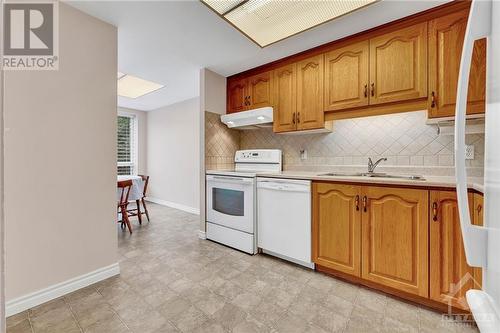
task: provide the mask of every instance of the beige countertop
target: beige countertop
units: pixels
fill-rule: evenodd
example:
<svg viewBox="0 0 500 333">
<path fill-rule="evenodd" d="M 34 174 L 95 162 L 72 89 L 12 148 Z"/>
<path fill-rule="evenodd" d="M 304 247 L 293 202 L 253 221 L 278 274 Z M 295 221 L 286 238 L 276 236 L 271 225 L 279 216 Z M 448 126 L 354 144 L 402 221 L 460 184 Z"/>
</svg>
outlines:
<svg viewBox="0 0 500 333">
<path fill-rule="evenodd" d="M 256 173 L 258 177 L 282 178 L 289 179 L 316 180 L 324 181 L 341 182 L 372 184 L 398 185 L 402 186 L 423 187 L 448 188 L 456 188 L 456 182 L 455 177 L 445 176 L 423 176 L 425 180 L 416 180 L 396 178 L 369 177 L 351 176 L 323 176 L 325 172 L 297 171 L 283 171 L 278 173 L 270 173 L 262 172 Z M 484 190 L 484 181 L 482 177 L 469 177 L 468 188 L 482 193 Z"/>
</svg>

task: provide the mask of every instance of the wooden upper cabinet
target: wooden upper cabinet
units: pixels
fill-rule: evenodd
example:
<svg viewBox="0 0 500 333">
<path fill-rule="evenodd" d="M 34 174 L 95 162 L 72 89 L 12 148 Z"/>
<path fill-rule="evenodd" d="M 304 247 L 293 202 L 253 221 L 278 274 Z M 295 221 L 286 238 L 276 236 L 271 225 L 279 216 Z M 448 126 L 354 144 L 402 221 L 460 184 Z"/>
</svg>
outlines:
<svg viewBox="0 0 500 333">
<path fill-rule="evenodd" d="M 287 132 L 296 130 L 296 68 L 295 63 L 275 70 L 273 74 L 273 90 L 272 94 L 273 114 L 273 132 Z"/>
<path fill-rule="evenodd" d="M 391 27 L 386 25 L 380 30 L 372 30 L 345 40 L 324 45 L 235 76 L 228 79 L 227 92 L 227 112 L 232 113 L 272 105 L 280 110 L 274 115 L 278 123 L 274 125 L 274 132 L 284 132 L 325 128 L 325 111 L 329 120 L 397 112 L 416 111 L 427 107 L 429 118 L 454 117 L 459 68 L 470 3 L 463 1 L 456 1 L 444 8 L 410 19 L 407 24 L 400 22 Z M 467 114 L 485 113 L 486 65 L 486 39 L 475 41 L 469 78 Z M 277 76 L 277 71 L 285 75 Z"/>
<path fill-rule="evenodd" d="M 428 298 L 428 191 L 422 190 L 380 187 L 363 187 L 362 210 L 362 278 L 399 290 Z"/>
<path fill-rule="evenodd" d="M 430 298 L 437 301 L 468 311 L 468 307 L 465 296 L 466 291 L 473 288 L 480 288 L 480 277 L 478 280 L 478 271 L 467 265 L 464 249 L 459 217 L 456 192 L 446 191 L 430 191 L 430 202 L 431 206 L 429 219 L 430 227 Z M 474 207 L 473 202 L 473 195 L 469 193 L 469 199 L 470 207 Z"/>
<path fill-rule="evenodd" d="M 297 77 L 297 130 L 316 129 L 324 127 L 323 93 L 324 85 L 324 63 L 322 55 L 309 58 L 296 63 Z"/>
<path fill-rule="evenodd" d="M 324 110 L 332 111 L 368 105 L 369 57 L 369 41 L 365 41 L 337 49 L 325 54 L 325 76 L 324 99 Z"/>
<path fill-rule="evenodd" d="M 272 80 L 272 71 L 270 71 L 248 77 L 237 79 L 232 79 L 228 81 L 227 98 L 227 113 L 241 112 L 246 110 L 269 106 L 271 106 Z"/>
<path fill-rule="evenodd" d="M 454 116 L 455 112 L 456 95 L 463 44 L 468 15 L 468 9 L 429 21 L 429 100 L 428 104 L 429 118 Z M 472 63 L 469 78 L 467 114 L 484 113 L 485 107 L 486 61 L 486 40 L 475 41 Z"/>
<path fill-rule="evenodd" d="M 360 205 L 361 187 L 357 186 L 335 184 L 333 183 L 315 183 L 313 185 L 313 224 L 312 228 L 313 240 L 312 242 L 313 246 L 312 252 L 313 256 L 313 260 L 316 264 L 359 277 L 361 270 L 361 216 Z"/>
<path fill-rule="evenodd" d="M 427 96 L 427 21 L 426 22 L 402 29 L 370 39 L 370 104 L 377 104 L 422 98 Z"/>
<path fill-rule="evenodd" d="M 246 110 L 247 106 L 247 90 L 248 92 L 247 85 L 247 79 L 232 80 L 228 82 L 227 97 L 227 113 L 231 113 L 238 112 Z"/>
<path fill-rule="evenodd" d="M 247 85 L 248 89 L 248 109 L 260 108 L 261 107 L 271 106 L 272 77 L 272 71 L 262 73 L 249 77 Z"/>
</svg>

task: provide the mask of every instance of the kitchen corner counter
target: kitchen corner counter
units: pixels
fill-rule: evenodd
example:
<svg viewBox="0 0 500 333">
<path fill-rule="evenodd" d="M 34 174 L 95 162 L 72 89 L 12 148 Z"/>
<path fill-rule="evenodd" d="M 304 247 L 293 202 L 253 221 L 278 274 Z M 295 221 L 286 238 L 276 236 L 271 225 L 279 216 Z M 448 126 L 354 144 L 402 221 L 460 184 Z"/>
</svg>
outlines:
<svg viewBox="0 0 500 333">
<path fill-rule="evenodd" d="M 320 174 L 327 173 L 317 171 L 313 172 L 309 171 L 284 171 L 277 173 L 267 173 L 265 172 L 256 174 L 259 177 L 279 178 L 290 179 L 313 180 L 320 181 L 341 182 L 367 184 L 395 185 L 404 186 L 434 188 L 448 188 L 452 189 L 456 188 L 456 182 L 455 177 L 445 176 L 423 176 L 425 180 L 419 180 L 392 178 L 352 176 L 326 176 Z M 468 189 L 483 193 L 484 191 L 484 181 L 482 177 L 470 177 L 468 180 Z"/>
</svg>

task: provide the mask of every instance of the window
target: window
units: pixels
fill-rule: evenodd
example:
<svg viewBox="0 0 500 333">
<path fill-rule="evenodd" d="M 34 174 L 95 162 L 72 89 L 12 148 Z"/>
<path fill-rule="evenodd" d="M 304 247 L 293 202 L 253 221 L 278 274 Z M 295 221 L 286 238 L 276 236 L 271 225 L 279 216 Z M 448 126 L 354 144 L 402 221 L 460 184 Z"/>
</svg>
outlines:
<svg viewBox="0 0 500 333">
<path fill-rule="evenodd" d="M 117 171 L 118 175 L 133 175 L 137 173 L 137 159 L 136 144 L 137 140 L 136 136 L 137 132 L 136 130 L 137 126 L 136 116 L 132 115 L 119 114 L 117 121 Z"/>
</svg>

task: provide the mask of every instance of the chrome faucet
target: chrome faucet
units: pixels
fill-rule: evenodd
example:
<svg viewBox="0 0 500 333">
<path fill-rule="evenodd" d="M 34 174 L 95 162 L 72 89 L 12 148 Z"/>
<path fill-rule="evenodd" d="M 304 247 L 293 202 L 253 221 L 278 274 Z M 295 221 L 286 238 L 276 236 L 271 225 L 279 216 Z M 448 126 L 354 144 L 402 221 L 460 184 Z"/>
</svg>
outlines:
<svg viewBox="0 0 500 333">
<path fill-rule="evenodd" d="M 379 165 L 378 164 L 382 162 L 383 161 L 387 161 L 387 158 L 381 158 L 374 163 L 373 162 L 371 158 L 368 158 L 368 173 L 374 173 L 375 168 Z"/>
</svg>

